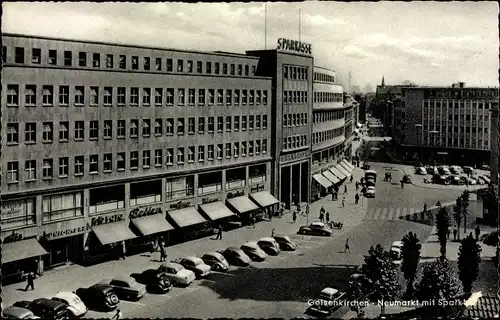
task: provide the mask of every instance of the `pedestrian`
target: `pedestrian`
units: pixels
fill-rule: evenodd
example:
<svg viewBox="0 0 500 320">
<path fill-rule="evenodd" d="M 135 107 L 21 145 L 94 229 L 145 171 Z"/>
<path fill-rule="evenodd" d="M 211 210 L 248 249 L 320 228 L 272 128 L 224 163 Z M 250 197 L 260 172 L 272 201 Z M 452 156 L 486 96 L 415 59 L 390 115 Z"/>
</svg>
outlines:
<svg viewBox="0 0 500 320">
<path fill-rule="evenodd" d="M 478 242 L 479 238 L 480 232 L 480 227 L 477 225 L 475 228 L 475 233 L 476 239 Z"/>
<path fill-rule="evenodd" d="M 327 224 L 329 223 L 330 219 L 330 215 L 328 211 L 327 210 L 325 217 L 327 218 L 325 219 Z"/>
<path fill-rule="evenodd" d="M 220 224 L 217 227 L 217 235 L 216 240 L 222 240 L 222 228 Z"/>
<path fill-rule="evenodd" d="M 293 218 L 293 223 L 295 223 L 297 218 L 297 213 L 298 212 L 294 211 L 292 216 Z"/>
<path fill-rule="evenodd" d="M 342 200 L 342 206 L 344 209 L 345 205 L 345 199 L 346 201 L 345 195 Z"/>
<path fill-rule="evenodd" d="M 356 189 L 357 192 L 359 188 L 359 183 L 356 181 L 355 185 Z"/>
<path fill-rule="evenodd" d="M 309 202 L 306 206 L 306 215 L 309 215 L 310 211 L 310 207 Z"/>
<path fill-rule="evenodd" d="M 350 183 L 354 182 L 353 181 L 353 176 L 351 175 L 350 179 Z"/>
<path fill-rule="evenodd" d="M 274 237 L 275 233 L 275 229 L 273 228 L 272 230 L 271 237 Z"/>
<path fill-rule="evenodd" d="M 34 290 L 34 277 L 35 277 L 33 272 L 28 272 L 26 276 L 27 276 L 27 287 L 26 285 L 25 291 L 28 291 L 28 288 L 31 288 L 31 290 Z"/>
<path fill-rule="evenodd" d="M 157 249 L 157 244 L 155 240 L 151 239 L 151 241 L 149 243 L 150 248 L 150 252 L 149 256 L 151 256 Z"/>
<path fill-rule="evenodd" d="M 320 214 L 324 214 L 326 211 L 324 207 L 322 206 L 320 210 Z"/>
<path fill-rule="evenodd" d="M 355 204 L 358 204 L 359 203 L 359 199 L 360 197 L 358 193 L 356 193 L 355 196 Z"/>
<path fill-rule="evenodd" d="M 428 205 L 424 204 L 423 212 L 426 213 L 427 211 L 427 206 Z"/>
<path fill-rule="evenodd" d="M 320 212 L 319 219 L 322 223 L 324 220 L 324 213 L 322 212 Z"/>
<path fill-rule="evenodd" d="M 299 214 L 300 214 L 301 210 L 301 207 L 299 203 L 297 203 L 296 207 Z"/>
<path fill-rule="evenodd" d="M 345 185 L 344 188 L 344 194 L 348 193 L 347 192 L 347 185 Z"/>
<path fill-rule="evenodd" d="M 126 248 L 125 241 L 122 241 L 121 244 L 120 248 L 121 258 L 125 260 L 126 258 Z"/>
<path fill-rule="evenodd" d="M 450 234 L 450 230 L 449 229 L 447 230 L 446 231 L 447 240 L 449 240 Z"/>
<path fill-rule="evenodd" d="M 346 240 L 344 253 L 345 253 L 349 252 L 350 254 L 349 239 L 348 237 Z"/>
<path fill-rule="evenodd" d="M 404 184 L 403 180 L 400 181 L 401 187 L 402 190 L 404 188 Z"/>
<path fill-rule="evenodd" d="M 254 214 L 252 214 L 251 217 L 251 224 L 255 230 L 255 225 L 256 219 Z"/>
<path fill-rule="evenodd" d="M 454 240 L 456 241 L 457 239 L 457 235 L 458 231 L 456 227 L 455 227 L 453 231 Z"/>
<path fill-rule="evenodd" d="M 162 246 L 160 250 L 160 262 L 162 262 L 166 261 L 167 257 L 167 250 L 165 246 Z"/>
<path fill-rule="evenodd" d="M 122 319 L 123 316 L 122 313 L 120 309 L 117 309 L 116 312 L 112 318 L 112 320 L 117 320 Z"/>
</svg>

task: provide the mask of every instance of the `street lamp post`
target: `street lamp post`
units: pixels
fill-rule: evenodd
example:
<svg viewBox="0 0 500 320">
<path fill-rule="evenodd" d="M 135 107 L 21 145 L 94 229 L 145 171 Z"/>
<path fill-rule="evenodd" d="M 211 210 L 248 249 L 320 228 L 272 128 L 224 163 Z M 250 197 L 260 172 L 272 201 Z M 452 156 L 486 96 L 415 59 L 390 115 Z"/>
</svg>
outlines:
<svg viewBox="0 0 500 320">
<path fill-rule="evenodd" d="M 435 167 L 436 163 L 436 160 L 437 154 L 435 150 L 436 144 L 436 143 L 435 139 L 437 134 L 439 134 L 439 131 L 433 130 L 434 131 L 429 131 L 429 134 L 431 134 L 432 138 L 433 157 L 433 164 Z"/>
<path fill-rule="evenodd" d="M 422 124 L 415 124 L 415 127 L 417 131 L 417 143 L 419 150 L 420 156 L 420 160 L 423 164 L 423 156 L 422 143 L 421 139 L 422 141 L 421 133 L 420 133 L 422 128 Z"/>
</svg>

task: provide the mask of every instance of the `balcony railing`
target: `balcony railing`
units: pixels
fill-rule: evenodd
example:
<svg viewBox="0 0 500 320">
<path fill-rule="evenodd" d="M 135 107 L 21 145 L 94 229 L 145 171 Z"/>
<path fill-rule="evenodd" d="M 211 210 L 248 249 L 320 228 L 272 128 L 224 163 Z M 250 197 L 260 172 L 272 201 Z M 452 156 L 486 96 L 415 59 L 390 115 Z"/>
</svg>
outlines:
<svg viewBox="0 0 500 320">
<path fill-rule="evenodd" d="M 222 184 L 220 183 L 218 184 L 213 184 L 207 185 L 200 187 L 198 187 L 198 194 L 200 195 L 202 194 L 215 192 L 222 191 Z"/>
<path fill-rule="evenodd" d="M 246 185 L 246 183 L 245 179 L 241 180 L 235 180 L 227 182 L 226 183 L 226 189 L 231 189 L 241 187 Z"/>
<path fill-rule="evenodd" d="M 105 203 L 101 203 L 89 206 L 89 214 L 92 214 L 107 211 L 115 210 L 124 208 L 124 200 L 119 200 L 121 201 L 114 201 Z"/>
</svg>

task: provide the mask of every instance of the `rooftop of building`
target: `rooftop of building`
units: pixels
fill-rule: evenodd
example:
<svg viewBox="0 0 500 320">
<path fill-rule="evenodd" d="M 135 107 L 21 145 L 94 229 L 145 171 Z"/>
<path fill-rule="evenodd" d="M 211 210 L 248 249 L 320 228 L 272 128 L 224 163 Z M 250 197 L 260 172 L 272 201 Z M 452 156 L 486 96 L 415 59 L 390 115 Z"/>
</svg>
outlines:
<svg viewBox="0 0 500 320">
<path fill-rule="evenodd" d="M 336 72 L 335 70 L 320 66 L 315 65 L 314 67 L 315 69 L 319 69 L 332 72 Z"/>
</svg>

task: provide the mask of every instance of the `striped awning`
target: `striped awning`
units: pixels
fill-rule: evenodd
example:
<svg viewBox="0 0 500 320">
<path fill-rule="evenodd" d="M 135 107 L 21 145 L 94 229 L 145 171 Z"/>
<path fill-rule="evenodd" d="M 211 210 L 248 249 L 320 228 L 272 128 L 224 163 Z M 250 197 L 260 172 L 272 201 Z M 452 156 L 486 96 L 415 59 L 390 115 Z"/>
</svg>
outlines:
<svg viewBox="0 0 500 320">
<path fill-rule="evenodd" d="M 344 173 L 337 169 L 337 167 L 332 167 L 328 170 L 331 172 L 338 178 L 340 179 L 338 180 L 343 180 L 347 177 Z"/>
<path fill-rule="evenodd" d="M 325 171 L 321 173 L 330 181 L 334 184 L 336 184 L 340 182 L 340 181 L 334 174 L 329 171 Z"/>
<path fill-rule="evenodd" d="M 332 182 L 331 182 L 321 174 L 316 174 L 314 175 L 313 176 L 314 180 L 315 180 L 324 187 L 327 188 L 331 187 L 332 186 Z"/>
</svg>

